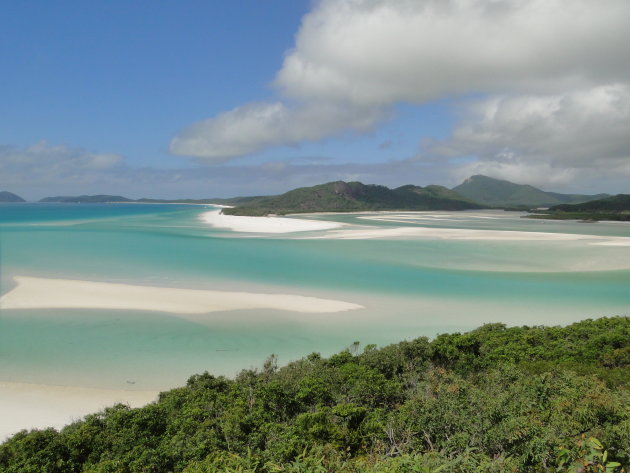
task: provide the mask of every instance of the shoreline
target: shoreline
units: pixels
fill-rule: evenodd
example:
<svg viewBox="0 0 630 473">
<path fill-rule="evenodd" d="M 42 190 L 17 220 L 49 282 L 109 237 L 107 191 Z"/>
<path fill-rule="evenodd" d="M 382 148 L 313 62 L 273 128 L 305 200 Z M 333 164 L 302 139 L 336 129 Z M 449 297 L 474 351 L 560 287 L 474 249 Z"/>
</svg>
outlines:
<svg viewBox="0 0 630 473">
<path fill-rule="evenodd" d="M 199 216 L 201 221 L 215 228 L 228 229 L 236 232 L 253 233 L 289 233 L 328 230 L 343 227 L 342 223 L 314 220 L 282 217 L 276 216 L 256 217 L 223 215 L 219 210 L 213 211 L 205 212 Z"/>
<path fill-rule="evenodd" d="M 0 443 L 21 430 L 42 429 L 52 427 L 58 430 L 71 423 L 82 418 L 87 415 L 95 413 L 119 403 L 125 404 L 131 407 L 141 407 L 156 400 L 160 391 L 108 389 L 73 386 L 67 386 L 0 381 L 0 417 L 2 421 L 0 425 Z"/>
</svg>

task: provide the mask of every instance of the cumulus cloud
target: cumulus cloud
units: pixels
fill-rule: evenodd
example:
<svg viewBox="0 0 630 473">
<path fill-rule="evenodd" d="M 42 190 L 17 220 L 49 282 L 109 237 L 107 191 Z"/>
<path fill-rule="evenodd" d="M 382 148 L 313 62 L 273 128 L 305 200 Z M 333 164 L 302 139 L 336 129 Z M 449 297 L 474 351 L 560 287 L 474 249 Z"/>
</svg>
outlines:
<svg viewBox="0 0 630 473">
<path fill-rule="evenodd" d="M 348 106 L 342 104 L 329 102 L 307 102 L 292 107 L 280 102 L 272 103 L 251 103 L 221 114 L 216 117 L 194 124 L 172 140 L 170 149 L 172 153 L 202 158 L 213 163 L 223 162 L 235 157 L 246 155 L 277 144 L 298 144 L 304 141 L 313 141 L 337 132 L 341 130 L 366 131 L 383 118 L 384 113 L 380 108 Z"/>
<path fill-rule="evenodd" d="M 296 37 L 295 48 L 288 53 L 274 83 L 280 99 L 275 103 L 245 105 L 189 127 L 171 142 L 171 153 L 199 157 L 209 162 L 220 162 L 271 147 L 321 139 L 349 130 L 364 131 L 382 119 L 393 105 L 400 102 L 422 103 L 434 99 L 472 94 L 548 94 L 593 87 L 603 84 L 630 82 L 630 30 L 627 26 L 630 4 L 627 0 L 415 0 L 320 0 L 304 19 Z"/>
<path fill-rule="evenodd" d="M 514 95 L 488 98 L 469 105 L 462 121 L 447 140 L 427 144 L 425 151 L 426 156 L 448 158 L 462 156 L 476 156 L 476 161 L 457 167 L 456 172 L 459 177 L 480 173 L 515 181 L 559 187 L 579 180 L 630 178 L 630 87 L 626 84 L 613 84 L 560 94 L 536 95 Z"/>
<path fill-rule="evenodd" d="M 630 80 L 630 71 L 627 65 L 630 61 L 630 30 L 627 26 L 630 15 L 630 3 L 624 0 L 452 0 L 324 0 L 305 18 L 297 37 L 295 49 L 287 56 L 275 82 L 287 96 L 308 99 L 341 99 L 360 104 L 389 104 L 399 101 L 421 102 L 449 95 L 537 88 L 547 90 L 610 81 Z"/>
</svg>

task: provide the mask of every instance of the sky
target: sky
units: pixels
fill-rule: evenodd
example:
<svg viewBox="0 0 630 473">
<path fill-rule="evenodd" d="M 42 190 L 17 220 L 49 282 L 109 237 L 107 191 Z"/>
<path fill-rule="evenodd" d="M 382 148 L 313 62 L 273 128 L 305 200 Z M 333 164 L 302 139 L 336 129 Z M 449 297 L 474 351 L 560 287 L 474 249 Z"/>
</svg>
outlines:
<svg viewBox="0 0 630 473">
<path fill-rule="evenodd" d="M 202 198 L 273 194 L 335 180 L 354 180 L 391 186 L 441 184 L 450 187 L 477 173 L 560 192 L 630 193 L 630 4 L 628 0 L 236 0 L 221 3 L 202 0 L 110 0 L 35 2 L 0 0 L 4 14 L 0 16 L 0 187 L 32 201 L 50 195 L 117 194 L 133 198 Z"/>
</svg>

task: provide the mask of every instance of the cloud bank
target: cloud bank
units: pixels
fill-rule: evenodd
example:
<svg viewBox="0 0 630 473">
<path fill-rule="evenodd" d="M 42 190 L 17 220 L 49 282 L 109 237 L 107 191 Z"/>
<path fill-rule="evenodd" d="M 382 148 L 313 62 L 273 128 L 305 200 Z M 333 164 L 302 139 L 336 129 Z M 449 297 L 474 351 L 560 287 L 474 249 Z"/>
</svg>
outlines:
<svg viewBox="0 0 630 473">
<path fill-rule="evenodd" d="M 400 182 L 427 182 L 426 165 L 409 161 L 398 161 L 374 164 L 336 164 L 327 159 L 315 158 L 268 162 L 256 165 L 202 166 L 191 168 L 160 169 L 130 166 L 122 156 L 104 153 L 93 153 L 77 147 L 41 142 L 25 148 L 0 145 L 0 189 L 14 192 L 28 200 L 35 200 L 52 195 L 117 194 L 132 198 L 197 198 L 230 197 L 237 195 L 265 195 L 278 194 L 297 187 L 338 180 L 359 180 L 369 183 L 396 185 Z"/>
<path fill-rule="evenodd" d="M 621 179 L 630 177 L 630 86 L 626 84 L 612 84 L 561 94 L 539 95 L 514 95 L 488 98 L 468 105 L 465 116 L 447 141 L 428 143 L 422 158 L 427 156 L 449 158 L 460 156 L 477 156 L 475 162 L 458 167 L 455 174 L 462 179 L 473 174 L 485 174 L 510 180 L 557 188 L 577 181 L 586 186 L 589 180 Z"/>
<path fill-rule="evenodd" d="M 273 147 L 317 140 L 348 131 L 366 132 L 388 116 L 396 103 L 420 103 L 445 97 L 485 96 L 474 113 L 469 112 L 453 134 L 452 139 L 429 151 L 434 155 L 477 155 L 476 170 L 506 177 L 531 173 L 543 175 L 562 167 L 558 180 L 569 179 L 583 168 L 592 168 L 593 158 L 622 171 L 627 142 L 620 132 L 628 113 L 627 86 L 630 82 L 630 30 L 627 26 L 630 15 L 630 3 L 626 0 L 383 0 L 321 0 L 304 18 L 296 37 L 295 48 L 288 52 L 274 82 L 278 97 L 276 102 L 246 104 L 189 127 L 171 141 L 171 153 L 192 156 L 208 163 L 222 162 Z"/>
</svg>

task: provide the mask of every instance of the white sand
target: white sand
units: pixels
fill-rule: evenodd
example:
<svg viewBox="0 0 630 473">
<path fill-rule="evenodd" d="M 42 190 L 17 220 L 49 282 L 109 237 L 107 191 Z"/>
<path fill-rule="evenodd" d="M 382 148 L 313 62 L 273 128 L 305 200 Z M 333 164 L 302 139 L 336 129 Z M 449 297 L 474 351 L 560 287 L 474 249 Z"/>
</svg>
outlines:
<svg viewBox="0 0 630 473">
<path fill-rule="evenodd" d="M 0 306 L 4 309 L 42 309 L 65 308 L 90 309 L 110 309 L 156 311 L 180 314 L 202 314 L 212 312 L 245 309 L 268 309 L 283 310 L 304 313 L 330 313 L 364 308 L 357 304 L 334 300 L 288 294 L 272 294 L 167 288 L 84 281 L 15 276 L 17 286 L 0 298 Z"/>
<path fill-rule="evenodd" d="M 217 211 L 210 211 L 202 214 L 200 218 L 202 221 L 214 227 L 228 229 L 236 232 L 259 233 L 285 233 L 328 230 L 335 228 L 342 227 L 341 223 L 325 221 L 280 217 L 276 216 L 264 217 L 253 217 L 224 215 Z"/>
<path fill-rule="evenodd" d="M 157 399 L 158 391 L 140 391 L 97 389 L 80 387 L 47 385 L 5 382 L 0 382 L 0 442 L 20 430 L 27 429 L 53 427 L 58 429 L 88 414 L 97 412 L 106 407 L 119 403 L 127 404 L 132 407 L 139 407 Z"/>
<path fill-rule="evenodd" d="M 616 237 L 618 238 L 613 239 L 609 239 L 606 241 L 597 242 L 591 243 L 592 245 L 603 246 L 630 246 L 630 238 Z"/>
<path fill-rule="evenodd" d="M 408 226 L 391 228 L 373 227 L 340 230 L 328 232 L 324 235 L 310 237 L 322 239 L 352 239 L 405 238 L 415 238 L 460 240 L 511 241 L 589 241 L 589 244 L 616 246 L 630 246 L 630 237 L 622 237 L 543 232 L 511 231 L 468 229 L 445 228 L 419 227 Z"/>
</svg>

